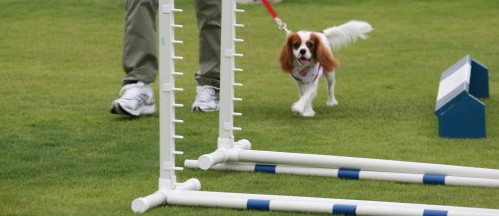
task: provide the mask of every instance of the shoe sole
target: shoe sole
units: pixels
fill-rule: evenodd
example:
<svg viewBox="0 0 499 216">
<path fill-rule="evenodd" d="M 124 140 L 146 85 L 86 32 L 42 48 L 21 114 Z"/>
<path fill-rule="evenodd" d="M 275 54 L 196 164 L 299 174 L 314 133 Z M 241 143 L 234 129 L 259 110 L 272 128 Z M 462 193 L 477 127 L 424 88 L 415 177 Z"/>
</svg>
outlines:
<svg viewBox="0 0 499 216">
<path fill-rule="evenodd" d="M 205 112 L 211 112 L 218 111 L 218 108 L 211 110 L 204 110 L 202 109 L 198 106 L 194 106 L 193 108 L 192 106 L 192 111 Z"/>
<path fill-rule="evenodd" d="M 125 115 L 136 116 L 152 114 L 155 112 L 155 105 L 153 105 L 143 106 L 136 110 L 131 110 L 123 108 L 119 103 L 114 103 L 116 104 L 113 104 L 110 110 L 111 113 L 116 114 Z"/>
</svg>

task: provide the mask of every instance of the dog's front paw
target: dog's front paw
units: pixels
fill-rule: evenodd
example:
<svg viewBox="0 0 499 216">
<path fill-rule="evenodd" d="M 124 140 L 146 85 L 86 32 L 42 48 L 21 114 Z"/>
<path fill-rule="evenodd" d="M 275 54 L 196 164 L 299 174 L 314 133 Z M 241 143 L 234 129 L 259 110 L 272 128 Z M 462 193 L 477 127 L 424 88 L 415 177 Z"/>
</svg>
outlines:
<svg viewBox="0 0 499 216">
<path fill-rule="evenodd" d="M 302 116 L 307 117 L 311 117 L 315 116 L 316 113 L 312 110 L 309 110 L 304 112 L 303 111 Z"/>
<path fill-rule="evenodd" d="M 301 106 L 297 103 L 295 103 L 291 108 L 292 112 L 297 115 L 301 115 L 303 114 L 304 110 L 303 106 Z"/>
<path fill-rule="evenodd" d="M 314 110 L 310 108 L 311 109 L 305 109 L 305 107 L 301 105 L 301 104 L 297 102 L 291 108 L 292 112 L 297 115 L 300 115 L 306 117 L 311 117 L 315 115 L 315 111 Z"/>
<path fill-rule="evenodd" d="M 338 105 L 338 101 L 335 99 L 328 99 L 327 102 L 327 106 L 333 106 Z"/>
</svg>

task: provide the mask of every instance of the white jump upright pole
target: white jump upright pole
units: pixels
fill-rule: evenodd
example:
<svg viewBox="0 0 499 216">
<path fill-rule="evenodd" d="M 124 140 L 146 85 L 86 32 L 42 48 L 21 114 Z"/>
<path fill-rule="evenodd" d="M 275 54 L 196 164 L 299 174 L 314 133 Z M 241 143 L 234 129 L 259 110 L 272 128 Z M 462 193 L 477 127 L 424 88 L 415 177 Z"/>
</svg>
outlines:
<svg viewBox="0 0 499 216">
<path fill-rule="evenodd" d="M 236 98 L 234 92 L 234 86 L 243 86 L 239 83 L 235 83 L 235 79 L 234 72 L 243 70 L 235 67 L 235 57 L 243 56 L 243 54 L 236 53 L 235 42 L 240 42 L 244 40 L 240 39 L 236 39 L 235 27 L 242 27 L 243 25 L 236 23 L 236 12 L 244 12 L 241 10 L 236 9 L 236 4 L 231 1 L 225 1 L 222 5 L 222 15 L 223 19 L 221 21 L 221 49 L 220 72 L 220 98 L 219 103 L 220 107 L 219 112 L 219 127 L 218 148 L 228 149 L 232 149 L 235 145 L 233 131 L 242 129 L 238 127 L 234 127 L 234 116 L 239 116 L 243 114 L 234 112 L 234 101 L 242 101 L 242 98 Z"/>
<path fill-rule="evenodd" d="M 175 118 L 175 107 L 183 107 L 183 105 L 175 103 L 175 91 L 183 91 L 175 86 L 175 76 L 183 74 L 175 71 L 175 61 L 183 58 L 179 56 L 175 56 L 175 44 L 182 43 L 182 41 L 175 40 L 174 35 L 174 29 L 183 26 L 175 24 L 174 19 L 174 13 L 182 10 L 174 8 L 174 0 L 159 0 L 159 77 L 160 83 L 159 87 L 160 109 L 160 164 L 159 190 L 153 194 L 133 200 L 131 207 L 133 211 L 137 213 L 142 213 L 154 207 L 165 205 L 167 200 L 167 196 L 170 191 L 181 189 L 199 190 L 201 186 L 197 179 L 190 179 L 184 183 L 177 183 L 175 173 L 176 170 L 184 169 L 175 165 L 175 155 L 183 153 L 175 150 L 175 140 L 184 138 L 175 133 L 175 124 L 184 122 Z"/>
<path fill-rule="evenodd" d="M 142 213 L 152 208 L 164 205 L 180 205 L 214 207 L 221 207 L 241 209 L 310 212 L 316 212 L 334 214 L 359 215 L 384 215 L 417 216 L 499 216 L 499 210 L 491 209 L 413 204 L 367 201 L 336 199 L 271 195 L 197 191 L 201 186 L 197 179 L 190 179 L 183 183 L 176 183 L 175 171 L 183 169 L 175 166 L 175 155 L 182 153 L 175 150 L 175 140 L 183 137 L 175 134 L 175 124 L 183 122 L 175 118 L 175 108 L 183 106 L 175 103 L 175 91 L 182 90 L 175 87 L 175 75 L 182 74 L 175 71 L 175 60 L 181 58 L 174 55 L 174 43 L 182 43 L 174 39 L 174 28 L 180 26 L 174 24 L 174 12 L 181 11 L 174 8 L 174 0 L 160 0 L 160 107 L 160 167 L 159 190 L 151 195 L 135 199 L 131 205 L 133 212 Z M 230 140 L 234 148 L 248 148 L 249 142 L 245 141 L 234 143 L 230 127 L 225 130 L 221 140 L 228 144 Z M 230 9 L 235 12 L 235 1 L 223 1 L 225 13 Z"/>
<path fill-rule="evenodd" d="M 219 135 L 217 143 L 217 150 L 206 157 L 199 158 L 200 164 L 209 164 L 213 163 L 212 161 L 222 162 L 227 160 L 227 151 L 234 149 L 250 149 L 249 142 L 235 142 L 233 131 L 236 130 L 241 130 L 241 127 L 234 127 L 234 116 L 239 116 L 243 114 L 234 112 L 234 101 L 242 101 L 242 98 L 236 98 L 234 92 L 234 86 L 242 86 L 242 84 L 235 82 L 235 78 L 234 71 L 242 71 L 244 70 L 235 67 L 235 57 L 243 56 L 243 54 L 236 53 L 235 42 L 240 42 L 244 40 L 240 39 L 236 39 L 235 27 L 242 27 L 243 25 L 236 23 L 236 13 L 244 11 L 236 8 L 236 3 L 232 0 L 222 1 L 221 40 L 220 78 L 219 123 Z"/>
<path fill-rule="evenodd" d="M 235 27 L 243 27 L 244 25 L 236 23 L 236 12 L 244 12 L 243 10 L 237 9 L 234 1 L 230 0 L 231 1 L 222 1 L 221 40 L 220 78 L 219 123 L 219 136 L 217 142 L 217 150 L 211 154 L 208 160 L 214 158 L 218 161 L 223 161 L 227 159 L 226 151 L 233 149 L 250 149 L 249 142 L 235 142 L 233 131 L 236 130 L 241 130 L 241 127 L 234 127 L 234 116 L 241 116 L 242 114 L 234 111 L 234 101 L 242 101 L 242 98 L 235 98 L 234 86 L 242 86 L 241 82 L 236 84 L 234 72 L 244 70 L 235 67 L 235 57 L 243 56 L 243 54 L 237 53 L 235 47 L 235 42 L 241 42 L 244 40 L 236 38 Z M 210 161 L 205 162 L 210 164 Z M 200 160 L 203 161 L 202 157 Z"/>
</svg>

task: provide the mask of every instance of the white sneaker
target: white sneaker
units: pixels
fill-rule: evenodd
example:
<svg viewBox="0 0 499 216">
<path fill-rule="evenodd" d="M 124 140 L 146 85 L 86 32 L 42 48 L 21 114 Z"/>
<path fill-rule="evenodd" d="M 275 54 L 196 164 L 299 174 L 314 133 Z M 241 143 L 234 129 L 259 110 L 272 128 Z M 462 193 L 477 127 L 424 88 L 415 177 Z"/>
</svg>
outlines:
<svg viewBox="0 0 499 216">
<path fill-rule="evenodd" d="M 138 82 L 133 84 L 128 84 L 122 87 L 120 94 L 121 96 L 113 102 L 110 108 L 110 112 L 115 114 L 130 115 L 136 116 L 148 114 L 151 114 L 155 112 L 154 97 L 153 90 L 149 85 L 142 82 Z"/>
<path fill-rule="evenodd" d="M 206 86 L 197 86 L 196 90 L 197 94 L 196 98 L 193 104 L 192 105 L 192 110 L 194 111 L 209 112 L 214 111 L 218 111 L 219 107 L 219 95 L 218 90 L 220 89 L 212 86 L 204 85 Z"/>
</svg>

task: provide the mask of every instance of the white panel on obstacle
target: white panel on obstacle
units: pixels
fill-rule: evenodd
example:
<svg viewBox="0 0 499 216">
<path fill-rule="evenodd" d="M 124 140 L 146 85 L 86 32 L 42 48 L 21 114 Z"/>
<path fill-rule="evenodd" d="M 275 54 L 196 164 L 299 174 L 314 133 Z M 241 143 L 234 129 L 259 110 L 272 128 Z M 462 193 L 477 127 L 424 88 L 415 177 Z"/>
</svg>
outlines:
<svg viewBox="0 0 499 216">
<path fill-rule="evenodd" d="M 160 167 L 159 190 L 150 195 L 135 199 L 131 205 L 133 211 L 139 213 L 145 212 L 152 208 L 165 205 L 180 205 L 233 208 L 240 209 L 289 211 L 304 212 L 316 212 L 334 214 L 359 215 L 443 216 L 488 216 L 499 215 L 499 210 L 491 209 L 399 203 L 303 197 L 251 194 L 200 191 L 201 185 L 197 179 L 190 179 L 183 183 L 177 183 L 175 172 L 184 168 L 175 167 L 175 154 L 182 154 L 175 149 L 175 140 L 183 138 L 175 133 L 175 124 L 183 122 L 175 117 L 175 108 L 183 105 L 175 103 L 175 92 L 182 89 L 175 87 L 175 76 L 182 74 L 175 71 L 175 60 L 183 58 L 175 55 L 174 44 L 182 42 L 174 39 L 174 28 L 182 27 L 174 23 L 174 13 L 182 10 L 174 8 L 174 0 L 160 0 L 159 31 L 160 50 L 159 54 L 160 90 Z M 220 110 L 220 123 L 219 150 L 211 154 L 206 160 L 224 161 L 235 160 L 233 151 L 249 151 L 250 147 L 249 141 L 245 140 L 234 142 L 233 130 L 240 129 L 233 126 L 232 116 L 240 114 L 234 113 L 232 104 L 234 100 L 241 100 L 234 97 L 233 86 L 238 84 L 234 83 L 233 72 L 240 69 L 234 68 L 234 56 L 239 56 L 234 51 L 234 42 L 239 40 L 234 37 L 234 27 L 239 25 L 233 21 L 227 22 L 228 16 L 231 20 L 235 20 L 234 13 L 238 11 L 235 7 L 235 1 L 222 1 L 223 19 L 222 31 L 224 28 L 222 40 L 230 37 L 230 42 L 222 44 L 222 66 L 231 68 L 230 73 L 222 73 L 221 87 L 230 89 L 221 89 L 221 94 L 224 108 Z"/>
</svg>

